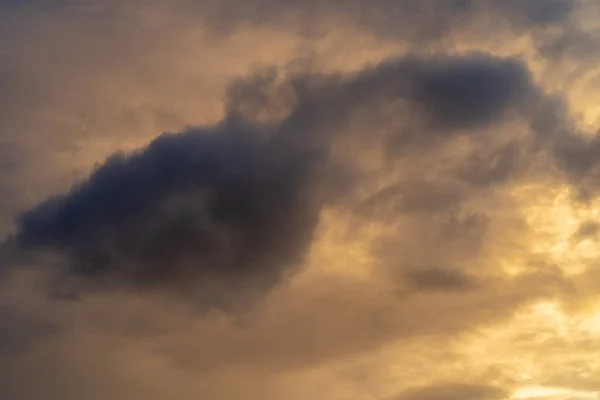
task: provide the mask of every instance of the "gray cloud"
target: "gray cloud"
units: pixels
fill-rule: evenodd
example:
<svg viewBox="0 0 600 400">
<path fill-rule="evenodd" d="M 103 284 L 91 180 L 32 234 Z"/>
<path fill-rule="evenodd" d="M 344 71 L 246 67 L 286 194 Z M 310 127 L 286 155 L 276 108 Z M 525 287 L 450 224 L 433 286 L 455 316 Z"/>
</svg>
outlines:
<svg viewBox="0 0 600 400">
<path fill-rule="evenodd" d="M 524 64 L 515 58 L 498 58 L 485 53 L 472 53 L 463 56 L 427 57 L 407 55 L 399 59 L 391 59 L 351 76 L 302 73 L 284 77 L 283 83 L 279 83 L 277 74 L 271 71 L 237 82 L 230 93 L 228 110 L 235 114 L 240 114 L 251 119 L 263 115 L 274 115 L 288 104 L 289 115 L 281 124 L 283 131 L 298 132 L 297 139 L 306 143 L 329 141 L 334 130 L 339 130 L 342 123 L 349 123 L 354 114 L 365 110 L 373 114 L 380 112 L 380 108 L 387 105 L 397 110 L 396 121 L 403 125 L 393 129 L 385 138 L 377 137 L 375 131 L 357 140 L 369 140 L 373 143 L 383 140 L 390 149 L 401 152 L 415 143 L 432 146 L 436 144 L 432 136 L 446 137 L 455 132 L 477 134 L 484 127 L 505 117 L 516 110 L 535 92 L 529 72 Z"/>
<path fill-rule="evenodd" d="M 26 248 L 52 248 L 68 255 L 73 272 L 108 283 L 154 287 L 173 286 L 176 291 L 191 292 L 200 297 L 214 284 L 232 285 L 229 289 L 256 280 L 270 286 L 279 280 L 286 270 L 296 267 L 301 263 L 317 221 L 319 206 L 311 192 L 311 157 L 269 142 L 257 129 L 226 121 L 212 130 L 193 130 L 179 134 L 166 134 L 156 139 L 145 148 L 130 155 L 113 155 L 84 182 L 74 187 L 68 194 L 52 198 L 23 214 L 19 221 L 20 230 L 16 239 L 20 246 Z"/>
<path fill-rule="evenodd" d="M 424 70 L 420 69 L 421 76 L 416 77 L 416 99 L 419 103 L 421 99 L 430 112 L 431 116 L 445 129 L 453 126 L 464 127 L 476 126 L 502 117 L 509 107 L 514 107 L 518 101 L 522 99 L 527 91 L 531 89 L 531 80 L 526 68 L 515 60 L 494 60 L 484 56 L 477 56 L 453 63 L 437 65 L 433 64 Z"/>
<path fill-rule="evenodd" d="M 474 131 L 501 118 L 532 90 L 526 69 L 516 61 L 478 54 L 467 57 L 423 59 L 411 57 L 388 62 L 350 77 L 304 76 L 297 84 L 289 115 L 279 122 L 253 126 L 233 116 L 215 127 L 161 136 L 143 149 L 128 155 L 117 154 L 111 157 L 85 181 L 73 187 L 68 194 L 53 197 L 20 216 L 17 243 L 24 248 L 51 248 L 66 256 L 72 272 L 110 284 L 130 283 L 148 287 L 172 287 L 176 291 L 200 293 L 209 290 L 208 284 L 244 292 L 242 286 L 255 279 L 270 287 L 300 264 L 311 242 L 325 192 L 332 189 L 324 185 L 324 176 L 333 173 L 322 168 L 335 164 L 329 148 L 339 141 L 353 140 L 354 134 L 344 132 L 343 124 L 356 112 L 373 104 L 401 101 L 422 119 L 420 132 L 415 130 L 416 137 L 438 131 L 443 139 L 453 129 Z M 445 210 L 464 196 L 452 185 L 447 192 L 439 182 L 428 184 L 414 182 L 390 192 L 388 197 L 401 199 L 403 212 Z M 271 100 L 266 93 L 276 93 L 278 88 L 268 89 L 274 78 L 267 75 L 267 79 L 250 80 L 247 87 L 231 93 L 231 114 L 243 115 L 244 104 L 267 105 Z M 379 141 L 386 138 L 374 136 L 357 139 Z M 498 180 L 492 172 L 488 180 Z"/>
<path fill-rule="evenodd" d="M 17 256 L 6 246 L 2 258 L 13 266 L 0 281 L 0 398 L 142 398 L 287 399 L 352 397 L 342 385 L 319 382 L 345 364 L 376 353 L 384 344 L 411 344 L 429 336 L 440 340 L 441 352 L 450 351 L 446 340 L 504 320 L 530 301 L 562 297 L 570 281 L 529 247 L 530 232 L 513 189 L 532 183 L 544 188 L 569 183 L 593 197 L 597 186 L 596 140 L 582 140 L 560 93 L 552 97 L 535 84 L 524 56 L 504 58 L 485 53 L 463 53 L 454 43 L 486 42 L 473 47 L 495 51 L 494 42 L 522 38 L 552 62 L 568 62 L 594 51 L 593 34 L 575 26 L 580 1 L 495 1 L 258 1 L 172 2 L 105 2 L 83 6 L 67 1 L 13 4 L 1 17 L 0 92 L 0 184 L 4 189 L 0 218 L 11 219 L 18 209 L 26 209 L 17 223 Z M 401 392 L 399 399 L 501 399 L 505 390 L 476 384 L 434 384 Z M 353 40 L 373 34 L 380 46 L 393 44 L 400 57 L 365 67 L 362 45 Z M 397 367 L 393 385 L 411 387 L 414 378 L 437 381 L 439 365 L 430 359 L 431 376 L 402 351 L 408 369 Z M 352 51 L 334 65 L 359 72 L 323 72 L 319 57 L 339 56 L 328 47 L 346 42 Z M 314 65 L 285 67 L 298 44 L 314 50 L 323 45 Z M 224 83 L 256 61 L 277 66 L 239 79 L 221 99 Z M 528 272 L 512 278 L 503 275 L 504 266 L 521 260 Z M 12 273 L 31 273 L 29 292 L 17 285 Z M 87 173 L 91 160 L 102 159 L 119 147 L 124 148 Z M 577 240 L 595 235 L 592 225 L 581 227 Z M 244 305 L 243 317 L 221 311 Z M 447 372 L 466 381 L 473 371 Z M 149 139 L 165 129 L 180 132 Z M 220 99 L 225 105 L 225 118 L 219 116 Z M 260 41 L 262 51 L 247 51 Z"/>
</svg>

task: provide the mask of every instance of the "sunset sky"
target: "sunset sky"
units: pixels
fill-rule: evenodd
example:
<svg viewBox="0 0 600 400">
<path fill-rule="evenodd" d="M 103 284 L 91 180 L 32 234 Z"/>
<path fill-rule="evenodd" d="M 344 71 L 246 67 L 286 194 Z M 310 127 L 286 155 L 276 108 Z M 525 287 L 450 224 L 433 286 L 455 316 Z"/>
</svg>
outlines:
<svg viewBox="0 0 600 400">
<path fill-rule="evenodd" d="M 598 400 L 600 391 L 600 0 L 0 0 L 0 400 Z"/>
</svg>

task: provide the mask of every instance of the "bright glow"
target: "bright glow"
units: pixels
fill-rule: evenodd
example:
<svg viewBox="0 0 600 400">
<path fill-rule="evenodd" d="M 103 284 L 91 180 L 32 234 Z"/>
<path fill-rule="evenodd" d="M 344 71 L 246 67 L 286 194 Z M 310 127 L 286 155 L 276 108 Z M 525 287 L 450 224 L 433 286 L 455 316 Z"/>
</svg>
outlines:
<svg viewBox="0 0 600 400">
<path fill-rule="evenodd" d="M 566 389 L 549 387 L 533 386 L 527 386 L 529 387 L 524 387 L 518 390 L 512 395 L 511 400 L 587 400 L 597 400 L 599 397 L 597 393 L 584 392 L 578 391 L 573 391 Z"/>
</svg>

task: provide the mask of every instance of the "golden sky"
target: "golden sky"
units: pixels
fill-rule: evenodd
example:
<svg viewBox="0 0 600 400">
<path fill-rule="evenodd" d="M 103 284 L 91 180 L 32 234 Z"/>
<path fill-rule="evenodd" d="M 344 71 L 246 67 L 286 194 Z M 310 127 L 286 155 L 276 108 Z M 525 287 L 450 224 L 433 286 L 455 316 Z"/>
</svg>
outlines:
<svg viewBox="0 0 600 400">
<path fill-rule="evenodd" d="M 69 0 L 0 1 L 0 234 L 0 398 L 18 400 L 150 400 L 177 399 L 238 400 L 594 400 L 600 397 L 600 137 L 600 3 L 596 0 L 93 0 L 82 3 Z"/>
</svg>

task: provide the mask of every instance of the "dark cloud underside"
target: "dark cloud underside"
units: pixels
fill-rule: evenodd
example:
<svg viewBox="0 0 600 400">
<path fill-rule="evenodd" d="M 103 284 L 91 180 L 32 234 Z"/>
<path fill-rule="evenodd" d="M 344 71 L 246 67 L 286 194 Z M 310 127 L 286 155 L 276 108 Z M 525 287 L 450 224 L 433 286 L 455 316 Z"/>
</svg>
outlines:
<svg viewBox="0 0 600 400">
<path fill-rule="evenodd" d="M 203 282 L 233 285 L 253 279 L 266 283 L 268 287 L 279 280 L 284 272 L 300 265 L 317 221 L 318 207 L 311 195 L 311 165 L 307 156 L 272 146 L 256 129 L 225 122 L 211 130 L 193 130 L 179 134 L 166 134 L 156 139 L 144 149 L 129 155 L 117 154 L 110 158 L 93 173 L 88 180 L 74 187 L 69 194 L 52 198 L 24 214 L 20 220 L 21 230 L 17 241 L 23 246 L 51 247 L 67 254 L 75 272 L 114 283 L 172 287 L 181 290 L 191 284 L 207 289 Z M 201 289 L 191 287 L 186 290 L 197 291 Z"/>
<path fill-rule="evenodd" d="M 86 181 L 77 185 L 67 194 L 54 197 L 23 214 L 19 220 L 18 243 L 26 248 L 51 248 L 68 257 L 71 271 L 103 282 L 164 287 L 193 292 L 207 290 L 206 283 L 236 287 L 253 279 L 264 282 L 268 288 L 299 265 L 308 250 L 327 188 L 322 185 L 332 173 L 327 155 L 332 144 L 355 136 L 340 128 L 355 113 L 371 103 L 404 101 L 422 120 L 413 140 L 428 140 L 426 134 L 436 132 L 444 137 L 454 130 L 476 130 L 498 120 L 532 91 L 527 71 L 516 61 L 477 54 L 460 58 L 421 59 L 412 57 L 388 62 L 352 77 L 306 76 L 296 83 L 295 99 L 287 117 L 277 123 L 261 126 L 232 117 L 214 127 L 160 136 L 145 148 L 131 154 L 116 154 L 99 167 Z M 232 98 L 232 114 L 249 102 L 268 105 L 265 87 L 273 80 L 252 81 L 249 89 L 231 93 L 245 94 L 241 99 Z M 433 199 L 433 193 L 418 185 L 390 195 L 404 198 L 404 210 L 411 212 Z M 414 275 L 415 283 L 425 286 L 439 280 L 435 276 Z M 390 140 L 374 135 L 370 141 Z M 496 180 L 496 174 L 492 171 L 489 180 Z"/>
</svg>

